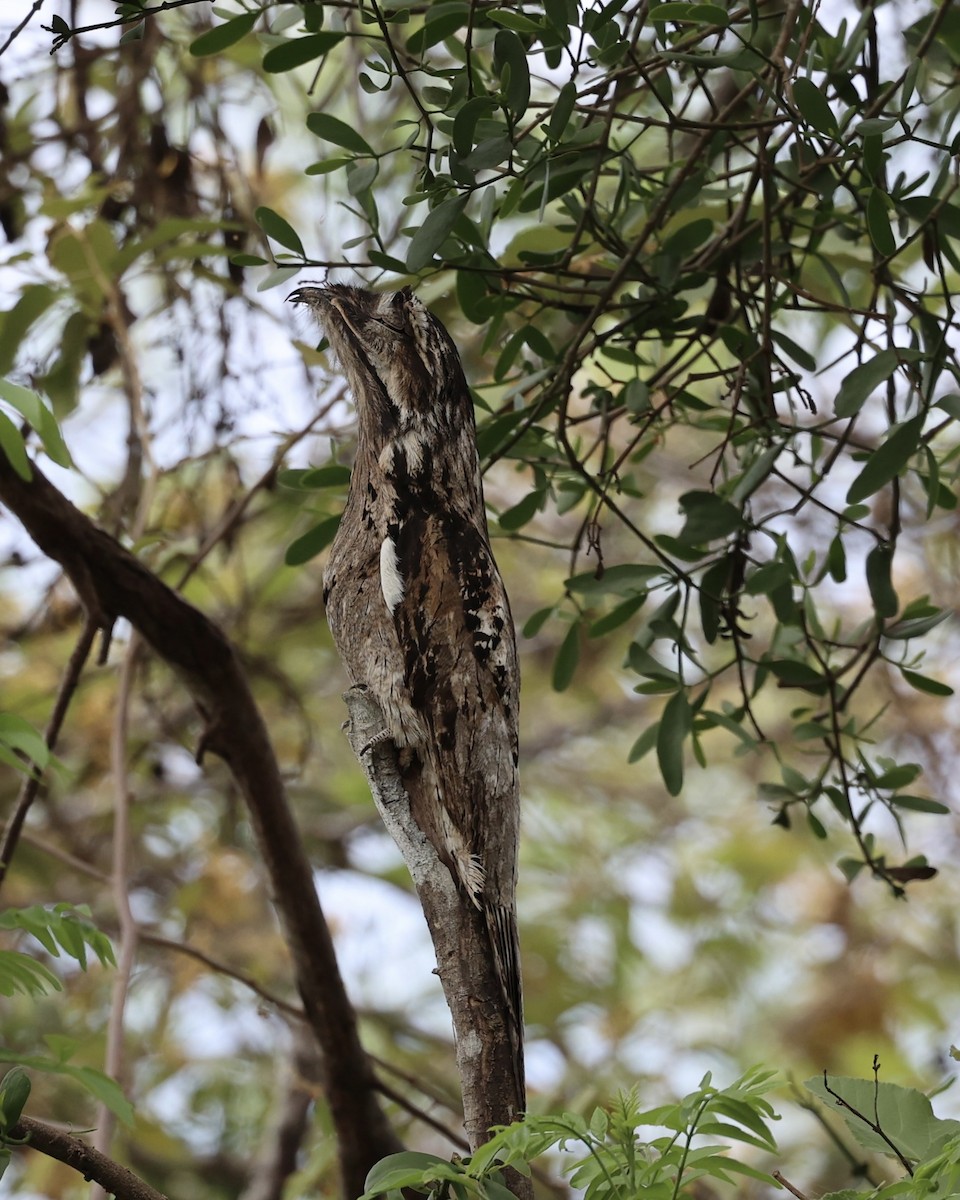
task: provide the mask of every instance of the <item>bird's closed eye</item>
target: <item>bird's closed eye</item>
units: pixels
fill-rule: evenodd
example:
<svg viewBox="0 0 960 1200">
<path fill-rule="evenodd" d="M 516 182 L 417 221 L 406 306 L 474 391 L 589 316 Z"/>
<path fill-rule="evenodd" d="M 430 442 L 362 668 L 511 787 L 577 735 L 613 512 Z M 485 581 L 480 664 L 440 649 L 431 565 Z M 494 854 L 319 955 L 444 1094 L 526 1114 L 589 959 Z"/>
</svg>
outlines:
<svg viewBox="0 0 960 1200">
<path fill-rule="evenodd" d="M 372 317 L 373 321 L 386 327 L 397 333 L 403 333 L 403 327 L 392 323 L 383 318 L 377 317 Z"/>
</svg>

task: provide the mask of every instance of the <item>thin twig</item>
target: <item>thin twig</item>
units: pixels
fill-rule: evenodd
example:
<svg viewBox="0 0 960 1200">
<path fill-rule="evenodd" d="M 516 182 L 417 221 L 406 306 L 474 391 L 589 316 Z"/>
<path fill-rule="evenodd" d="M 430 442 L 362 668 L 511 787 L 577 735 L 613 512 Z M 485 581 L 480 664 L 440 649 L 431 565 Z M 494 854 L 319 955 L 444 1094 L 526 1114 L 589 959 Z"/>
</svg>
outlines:
<svg viewBox="0 0 960 1200">
<path fill-rule="evenodd" d="M 45 740 L 48 750 L 52 751 L 55 747 L 70 703 L 76 690 L 84 667 L 89 656 L 101 622 L 93 616 L 88 615 L 76 645 L 68 662 L 45 733 Z M 13 812 L 0 839 L 0 887 L 3 882 L 21 835 L 25 820 L 43 782 L 44 772 L 36 769 L 25 778 Z"/>
<path fill-rule="evenodd" d="M 202 3 L 212 3 L 212 0 L 163 0 L 165 1 L 152 7 L 141 9 L 132 14 L 126 14 L 115 19 L 80 27 L 69 28 L 65 31 L 59 30 L 53 26 L 41 26 L 44 30 L 54 35 L 51 47 L 51 54 L 62 48 L 67 42 L 81 34 L 97 31 L 123 25 L 134 25 L 140 23 L 145 17 L 186 6 Z"/>
<path fill-rule="evenodd" d="M 839 1106 L 846 1109 L 863 1122 L 886 1143 L 904 1168 L 908 1175 L 912 1177 L 914 1173 L 913 1166 L 883 1129 L 878 1120 L 874 1121 L 867 1117 L 836 1091 L 829 1086 L 827 1071 L 823 1071 L 824 1089 L 834 1098 Z"/>
<path fill-rule="evenodd" d="M 127 742 L 130 705 L 139 652 L 143 642 L 134 630 L 127 647 L 122 664 L 117 694 L 115 715 L 110 740 L 110 757 L 114 788 L 114 822 L 112 852 L 112 889 L 120 931 L 117 965 L 112 984 L 112 998 L 106 1033 L 105 1072 L 119 1083 L 124 1072 L 124 1015 L 138 947 L 138 927 L 131 909 L 128 882 L 130 874 L 130 792 L 127 762 Z M 116 1115 L 107 1105 L 100 1103 L 94 1142 L 96 1149 L 106 1155 L 111 1145 L 116 1125 Z M 100 1184 L 91 1189 L 91 1200 L 106 1200 L 106 1189 L 100 1192 Z"/>
<path fill-rule="evenodd" d="M 771 1173 L 773 1178 L 779 1182 L 783 1187 L 800 1200 L 808 1200 L 806 1195 L 789 1182 L 782 1174 L 779 1170 L 775 1170 Z"/>
<path fill-rule="evenodd" d="M 11 32 L 2 46 L 0 46 L 0 57 L 8 49 L 13 42 L 23 31 L 33 17 L 39 11 L 43 4 L 44 0 L 34 0 L 32 8 L 20 22 Z"/>
</svg>

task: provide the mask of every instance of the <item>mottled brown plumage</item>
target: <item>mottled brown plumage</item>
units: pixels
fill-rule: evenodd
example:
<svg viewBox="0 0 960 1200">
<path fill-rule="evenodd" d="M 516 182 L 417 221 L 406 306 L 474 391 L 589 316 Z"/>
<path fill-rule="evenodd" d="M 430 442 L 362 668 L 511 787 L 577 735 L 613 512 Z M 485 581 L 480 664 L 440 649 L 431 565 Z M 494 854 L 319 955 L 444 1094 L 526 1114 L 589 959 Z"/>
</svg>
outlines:
<svg viewBox="0 0 960 1200">
<path fill-rule="evenodd" d="M 457 350 L 443 326 L 409 290 L 384 295 L 335 284 L 300 288 L 290 298 L 312 309 L 345 373 L 358 411 L 358 443 L 346 506 L 323 579 L 327 619 L 351 682 L 369 687 L 396 747 L 413 817 L 450 870 L 464 899 L 486 913 L 493 955 L 514 1029 L 521 1080 L 521 996 L 515 911 L 519 797 L 517 768 L 518 670 L 514 629 L 507 597 L 489 545 L 471 399 Z"/>
</svg>

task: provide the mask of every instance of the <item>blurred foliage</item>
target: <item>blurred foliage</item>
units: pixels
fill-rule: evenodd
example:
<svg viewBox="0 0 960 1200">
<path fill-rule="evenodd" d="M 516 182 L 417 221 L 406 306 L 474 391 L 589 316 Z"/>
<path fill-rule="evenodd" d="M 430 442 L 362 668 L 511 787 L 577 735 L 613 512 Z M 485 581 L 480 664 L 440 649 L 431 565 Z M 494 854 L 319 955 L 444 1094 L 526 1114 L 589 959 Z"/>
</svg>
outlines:
<svg viewBox="0 0 960 1200">
<path fill-rule="evenodd" d="M 268 719 L 371 1050 L 405 1138 L 446 1158 L 458 1108 L 448 1027 L 404 871 L 381 831 L 340 729 L 342 677 L 322 618 L 318 564 L 343 502 L 353 427 L 335 365 L 281 301 L 285 281 L 324 276 L 390 289 L 411 284 L 453 331 L 475 390 L 495 546 L 522 631 L 524 827 L 520 895 L 533 1110 L 586 1112 L 635 1077 L 645 1110 L 693 1088 L 709 1068 L 732 1079 L 758 1059 L 788 1071 L 864 1075 L 879 1052 L 887 1078 L 929 1089 L 942 1081 L 958 982 L 955 828 L 944 808 L 956 800 L 957 522 L 957 71 L 960 25 L 950 4 L 678 3 L 319 3 L 146 9 L 79 0 L 15 29 L 0 18 L 0 277 L 0 445 L 14 464 L 25 446 L 68 493 L 234 638 Z M 244 810 L 218 762 L 193 763 L 199 727 L 182 690 L 119 630 L 107 661 L 87 666 L 4 887 L 4 905 L 32 912 L 87 905 L 93 926 L 133 949 L 120 1082 L 135 1105 L 135 1127 L 116 1134 L 115 1154 L 169 1195 L 241 1196 L 272 1143 L 277 1112 L 299 1112 L 301 1155 L 288 1194 L 333 1193 L 333 1157 L 315 1064 L 296 1040 L 295 997 Z M 9 522 L 1 528 L 0 797 L 11 812 L 25 772 L 45 764 L 39 738 L 82 622 L 72 593 Z M 4 953 L 27 955 L 66 991 L 4 998 L 3 1049 L 14 1063 L 69 1044 L 75 1069 L 103 1070 L 113 969 L 67 964 L 20 927 L 5 931 Z M 836 1189 L 855 1167 L 799 1109 L 782 1122 L 781 1161 L 803 1148 L 804 1188 Z M 85 1129 L 96 1119 L 89 1091 L 35 1070 L 29 1111 Z M 66 1197 L 76 1181 L 59 1163 L 24 1154 L 7 1171 L 14 1190 Z M 120 790 L 132 800 L 116 879 L 115 807 Z"/>
</svg>

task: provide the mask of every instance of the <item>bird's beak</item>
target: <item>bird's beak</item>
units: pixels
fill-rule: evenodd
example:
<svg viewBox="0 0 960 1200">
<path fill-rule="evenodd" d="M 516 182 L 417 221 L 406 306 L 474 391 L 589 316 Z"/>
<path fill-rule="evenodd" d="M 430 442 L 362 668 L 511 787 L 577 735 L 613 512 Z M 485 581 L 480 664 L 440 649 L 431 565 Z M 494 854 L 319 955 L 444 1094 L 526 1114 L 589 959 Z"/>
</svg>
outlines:
<svg viewBox="0 0 960 1200">
<path fill-rule="evenodd" d="M 315 286 L 303 286 L 293 291 L 285 300 L 297 304 L 303 303 L 315 305 L 319 303 L 325 298 L 325 294 L 322 288 Z"/>
</svg>

